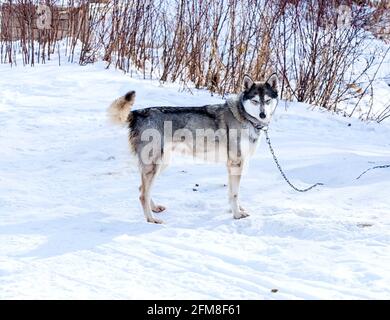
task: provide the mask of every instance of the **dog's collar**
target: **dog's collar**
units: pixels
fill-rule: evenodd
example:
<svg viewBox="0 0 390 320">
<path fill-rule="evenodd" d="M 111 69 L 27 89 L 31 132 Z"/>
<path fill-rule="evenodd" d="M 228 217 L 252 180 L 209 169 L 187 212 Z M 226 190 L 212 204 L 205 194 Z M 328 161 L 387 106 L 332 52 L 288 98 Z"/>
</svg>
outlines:
<svg viewBox="0 0 390 320">
<path fill-rule="evenodd" d="M 264 130 L 268 127 L 264 126 L 263 126 L 259 124 L 255 123 L 250 120 L 249 121 L 253 126 L 256 130 Z"/>
</svg>

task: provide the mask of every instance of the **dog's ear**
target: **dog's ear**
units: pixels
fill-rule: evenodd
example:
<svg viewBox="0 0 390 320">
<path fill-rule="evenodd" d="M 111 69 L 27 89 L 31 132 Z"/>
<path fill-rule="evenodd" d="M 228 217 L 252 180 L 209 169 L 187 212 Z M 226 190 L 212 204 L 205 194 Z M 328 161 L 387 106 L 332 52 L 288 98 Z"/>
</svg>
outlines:
<svg viewBox="0 0 390 320">
<path fill-rule="evenodd" d="M 243 87 L 244 91 L 247 91 L 251 88 L 254 83 L 254 82 L 250 76 L 246 74 L 245 73 L 243 80 Z"/>
<path fill-rule="evenodd" d="M 268 83 L 275 92 L 279 92 L 278 91 L 279 86 L 278 81 L 279 83 L 278 78 L 276 73 L 274 73 L 268 78 L 269 79 L 265 82 Z"/>
</svg>

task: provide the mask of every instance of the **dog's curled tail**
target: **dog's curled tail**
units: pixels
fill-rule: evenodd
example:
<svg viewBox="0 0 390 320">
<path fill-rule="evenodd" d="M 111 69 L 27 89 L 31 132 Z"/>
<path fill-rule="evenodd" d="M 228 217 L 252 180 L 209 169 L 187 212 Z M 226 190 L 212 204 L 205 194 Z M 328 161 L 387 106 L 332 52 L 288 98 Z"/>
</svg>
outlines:
<svg viewBox="0 0 390 320">
<path fill-rule="evenodd" d="M 110 121 L 117 124 L 124 124 L 129 121 L 129 116 L 130 110 L 133 104 L 134 104 L 135 96 L 135 91 L 129 91 L 128 93 L 112 102 L 110 106 L 107 111 Z"/>
</svg>

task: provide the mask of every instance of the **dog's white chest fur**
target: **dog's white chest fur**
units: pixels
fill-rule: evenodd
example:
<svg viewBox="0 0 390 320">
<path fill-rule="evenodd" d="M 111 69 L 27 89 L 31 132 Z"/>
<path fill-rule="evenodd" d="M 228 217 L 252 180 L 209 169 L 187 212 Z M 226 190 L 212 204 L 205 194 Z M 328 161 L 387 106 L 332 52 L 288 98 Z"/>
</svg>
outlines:
<svg viewBox="0 0 390 320">
<path fill-rule="evenodd" d="M 261 131 L 256 130 L 252 125 L 244 126 L 244 130 L 242 130 L 242 137 L 240 143 L 241 143 L 240 148 L 242 151 L 241 155 L 245 158 L 248 158 L 252 156 L 255 152 L 258 146 L 260 138 L 261 132 Z"/>
</svg>

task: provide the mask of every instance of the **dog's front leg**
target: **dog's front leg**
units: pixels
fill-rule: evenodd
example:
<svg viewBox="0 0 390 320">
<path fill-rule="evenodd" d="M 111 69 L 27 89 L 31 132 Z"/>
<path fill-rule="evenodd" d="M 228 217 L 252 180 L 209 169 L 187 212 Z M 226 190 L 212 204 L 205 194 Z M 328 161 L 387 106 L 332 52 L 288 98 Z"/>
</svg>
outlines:
<svg viewBox="0 0 390 320">
<path fill-rule="evenodd" d="M 228 169 L 229 189 L 229 201 L 233 215 L 235 219 L 239 219 L 244 218 L 250 215 L 247 213 L 240 207 L 238 198 L 242 171 L 244 164 L 242 160 L 233 161 L 229 160 L 227 165 Z"/>
</svg>

